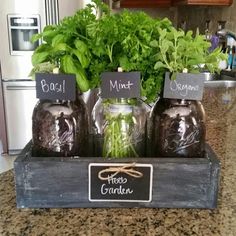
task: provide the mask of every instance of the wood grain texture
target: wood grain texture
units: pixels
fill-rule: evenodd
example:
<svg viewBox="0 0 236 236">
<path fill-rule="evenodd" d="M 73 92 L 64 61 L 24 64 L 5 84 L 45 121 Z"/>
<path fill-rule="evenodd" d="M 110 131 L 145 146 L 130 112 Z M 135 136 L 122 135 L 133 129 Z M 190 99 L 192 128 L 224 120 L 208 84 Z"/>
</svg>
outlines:
<svg viewBox="0 0 236 236">
<path fill-rule="evenodd" d="M 210 147 L 206 144 L 206 156 L 203 158 L 127 158 L 120 160 L 114 159 L 109 161 L 101 158 L 58 158 L 52 157 L 48 158 L 42 157 L 31 157 L 30 152 L 31 144 L 28 144 L 20 156 L 19 155 L 14 164 L 17 201 L 17 208 L 59 208 L 92 207 L 141 207 L 164 208 L 216 208 L 217 204 L 218 184 L 219 178 L 220 164 L 215 154 Z M 135 203 L 123 202 L 90 202 L 88 199 L 88 165 L 95 162 L 99 162 L 132 163 L 130 162 L 153 164 L 153 183 L 152 200 L 150 203 L 140 202 Z"/>
<path fill-rule="evenodd" d="M 231 5 L 233 1 L 231 0 L 172 0 L 172 4 L 175 5 L 207 5 L 224 6 L 229 6 Z"/>
<path fill-rule="evenodd" d="M 171 6 L 171 0 L 121 0 L 120 3 L 120 7 L 123 8 L 140 8 L 157 7 L 167 7 Z"/>
</svg>

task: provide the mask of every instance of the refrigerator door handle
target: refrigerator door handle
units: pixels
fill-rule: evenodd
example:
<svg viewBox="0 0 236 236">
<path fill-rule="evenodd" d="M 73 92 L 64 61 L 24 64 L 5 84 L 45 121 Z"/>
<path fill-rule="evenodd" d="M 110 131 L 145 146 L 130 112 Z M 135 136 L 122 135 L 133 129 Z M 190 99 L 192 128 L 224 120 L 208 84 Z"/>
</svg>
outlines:
<svg viewBox="0 0 236 236">
<path fill-rule="evenodd" d="M 59 24 L 59 11 L 58 4 L 58 0 L 54 0 L 53 3 L 53 14 L 54 24 Z"/>
<path fill-rule="evenodd" d="M 8 90 L 34 90 L 37 88 L 34 86 L 15 86 L 7 85 L 6 88 Z"/>
<path fill-rule="evenodd" d="M 46 18 L 46 25 L 53 25 L 58 24 L 59 20 L 59 15 L 58 4 L 58 0 L 45 0 L 45 6 L 46 12 L 45 10 Z"/>
<path fill-rule="evenodd" d="M 50 20 L 49 21 L 50 16 L 49 7 L 49 1 L 47 0 L 45 0 L 45 11 L 46 25 L 48 25 Z"/>
</svg>

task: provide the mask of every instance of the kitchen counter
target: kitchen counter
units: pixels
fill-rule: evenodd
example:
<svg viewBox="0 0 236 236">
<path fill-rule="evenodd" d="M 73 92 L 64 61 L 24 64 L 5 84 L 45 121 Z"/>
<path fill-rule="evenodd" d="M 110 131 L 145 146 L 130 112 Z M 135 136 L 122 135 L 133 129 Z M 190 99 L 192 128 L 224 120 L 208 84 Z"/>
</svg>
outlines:
<svg viewBox="0 0 236 236">
<path fill-rule="evenodd" d="M 13 171 L 9 171 L 4 174 L 0 175 L 1 186 L 0 191 L 1 206 L 0 207 L 0 235 L 39 235 L 43 236 L 47 235 L 51 236 L 68 235 L 115 235 L 119 236 L 126 235 L 182 235 L 215 236 L 222 235 L 233 236 L 236 231 L 236 221 L 235 217 L 236 209 L 235 201 L 232 197 L 230 189 L 228 190 L 226 198 L 220 200 L 218 209 L 212 210 L 182 209 L 90 209 L 16 209 L 13 175 Z M 221 185 L 229 188 L 233 186 L 231 181 L 227 177 Z"/>
<path fill-rule="evenodd" d="M 13 171 L 9 171 L 0 175 L 0 236 L 17 235 L 34 235 L 43 236 L 48 235 L 52 236 L 71 235 L 115 235 L 119 236 L 126 235 L 154 235 L 169 236 L 173 235 L 206 236 L 231 236 L 236 235 L 236 154 L 235 150 L 236 136 L 236 88 L 207 88 L 203 100 L 207 116 L 207 140 L 218 156 L 221 162 L 221 180 L 219 193 L 218 208 L 213 210 L 203 209 L 147 209 L 143 208 L 123 209 L 118 208 L 106 209 L 17 209 L 15 196 Z"/>
</svg>

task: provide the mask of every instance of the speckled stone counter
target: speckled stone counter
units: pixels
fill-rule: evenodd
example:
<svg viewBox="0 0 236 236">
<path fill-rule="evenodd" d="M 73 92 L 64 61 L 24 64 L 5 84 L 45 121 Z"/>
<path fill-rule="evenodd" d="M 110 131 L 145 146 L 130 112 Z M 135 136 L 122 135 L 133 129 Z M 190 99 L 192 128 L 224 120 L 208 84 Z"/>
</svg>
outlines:
<svg viewBox="0 0 236 236">
<path fill-rule="evenodd" d="M 218 208 L 214 210 L 184 209 L 88 209 L 17 209 L 16 206 L 13 171 L 9 171 L 0 175 L 0 236 L 16 235 L 23 236 L 36 236 L 92 235 L 113 235 L 117 236 L 130 235 L 154 235 L 169 236 L 173 235 L 206 236 L 232 236 L 236 235 L 236 155 L 235 147 L 236 139 L 236 89 L 207 89 L 204 96 L 204 104 L 207 115 L 207 140 L 210 144 L 217 154 L 221 162 L 221 179 L 219 195 Z"/>
</svg>

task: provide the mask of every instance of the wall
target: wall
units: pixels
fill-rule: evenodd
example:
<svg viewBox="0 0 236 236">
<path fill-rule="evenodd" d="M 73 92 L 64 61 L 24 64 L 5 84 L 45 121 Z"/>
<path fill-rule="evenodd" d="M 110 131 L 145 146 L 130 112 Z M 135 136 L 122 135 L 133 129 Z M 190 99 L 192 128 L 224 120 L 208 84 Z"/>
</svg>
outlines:
<svg viewBox="0 0 236 236">
<path fill-rule="evenodd" d="M 213 35 L 217 31 L 218 27 L 218 21 L 226 21 L 226 28 L 236 33 L 236 0 L 234 0 L 232 6 L 184 6 L 165 8 L 160 8 L 132 9 L 133 11 L 138 10 L 142 10 L 150 15 L 155 18 L 161 18 L 168 17 L 173 23 L 176 27 L 181 27 L 181 22 L 186 21 L 186 26 L 187 30 L 191 30 L 195 31 L 199 27 L 200 32 L 204 34 L 205 30 L 206 21 L 210 19 L 210 31 Z M 118 11 L 117 9 L 113 11 Z"/>
<path fill-rule="evenodd" d="M 236 32 L 236 0 L 234 0 L 232 5 L 228 7 L 224 7 L 200 6 L 184 6 L 178 7 L 178 16 L 177 23 L 178 21 L 178 26 L 180 26 L 182 21 L 186 21 L 187 30 L 188 29 L 196 30 L 197 27 L 199 27 L 200 32 L 203 33 L 205 32 L 205 24 L 207 20 L 210 20 L 210 31 L 211 33 L 215 33 L 217 29 L 218 23 L 218 21 L 226 21 L 226 28 L 234 32 Z"/>
<path fill-rule="evenodd" d="M 165 7 L 167 8 L 159 7 L 161 8 L 155 7 L 157 8 L 136 8 L 138 9 L 133 8 L 129 8 L 129 10 L 134 11 L 140 11 L 140 10 L 145 12 L 154 18 L 159 18 L 161 19 L 166 17 L 171 20 L 174 25 L 177 26 L 177 18 L 178 14 L 177 9 L 176 7 Z M 113 12 L 118 12 L 122 10 L 123 9 L 113 9 Z"/>
<path fill-rule="evenodd" d="M 177 19 L 178 15 L 177 8 L 173 7 L 169 7 L 171 8 L 151 8 L 141 9 L 150 15 L 155 18 L 164 18 L 166 17 L 171 20 L 174 25 L 176 26 L 177 24 Z M 139 8 L 138 10 L 140 10 Z"/>
</svg>

